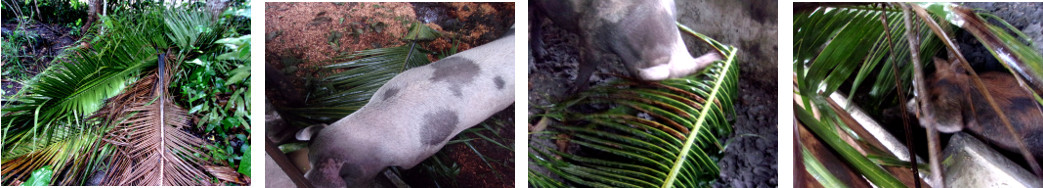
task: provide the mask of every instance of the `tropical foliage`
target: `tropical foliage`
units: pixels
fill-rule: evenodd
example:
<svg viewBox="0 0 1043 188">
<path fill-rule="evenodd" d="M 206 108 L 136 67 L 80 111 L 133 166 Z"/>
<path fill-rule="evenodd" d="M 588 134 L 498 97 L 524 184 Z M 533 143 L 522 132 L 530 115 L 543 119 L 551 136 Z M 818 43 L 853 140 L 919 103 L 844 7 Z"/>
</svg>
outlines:
<svg viewBox="0 0 1043 188">
<path fill-rule="evenodd" d="M 244 49 L 242 41 L 249 41 L 249 35 L 227 32 L 220 28 L 233 27 L 248 27 L 244 25 L 222 25 L 227 17 L 217 20 L 199 4 L 188 4 L 166 7 L 155 4 L 130 6 L 118 6 L 113 9 L 124 10 L 104 17 L 101 22 L 90 29 L 91 34 L 79 40 L 85 44 L 69 48 L 56 64 L 32 78 L 19 93 L 10 99 L 5 99 L 2 124 L 3 184 L 8 185 L 26 181 L 32 171 L 48 165 L 54 169 L 49 182 L 53 185 L 206 185 L 226 182 L 240 184 L 249 183 L 236 176 L 229 178 L 218 175 L 222 167 L 243 169 L 244 166 L 222 161 L 209 160 L 206 146 L 212 142 L 199 137 L 193 118 L 201 115 L 183 109 L 179 87 L 172 87 L 171 80 L 181 80 L 192 67 L 183 68 L 182 63 L 186 58 L 211 57 L 212 61 L 227 64 L 229 71 L 221 72 L 221 79 L 236 78 L 236 81 L 222 86 L 232 85 L 239 88 L 226 92 L 238 92 L 239 97 L 221 107 L 230 112 L 222 114 L 242 122 L 248 121 L 248 93 L 249 68 L 244 71 L 230 71 L 248 64 L 249 47 Z M 226 12 L 233 13 L 249 6 L 243 2 L 238 2 Z M 248 124 L 242 124 L 241 130 L 248 130 Z"/>
<path fill-rule="evenodd" d="M 878 138 L 857 131 L 861 125 L 850 121 L 852 106 L 837 106 L 837 100 L 829 96 L 845 92 L 849 99 L 857 98 L 866 100 L 851 101 L 865 108 L 871 114 L 880 114 L 884 109 L 902 105 L 913 96 L 926 96 L 912 86 L 924 84 L 913 77 L 923 77 L 923 68 L 933 57 L 947 54 L 951 57 L 963 58 L 953 41 L 955 31 L 962 29 L 971 33 L 999 59 L 1015 74 L 1025 78 L 1031 90 L 1040 91 L 1033 80 L 1039 79 L 1040 54 L 1027 48 L 1030 44 L 1021 32 L 994 16 L 983 13 L 973 13 L 968 9 L 948 3 L 863 4 L 859 5 L 818 4 L 812 9 L 794 15 L 794 108 L 798 129 L 809 131 L 815 137 L 800 137 L 801 148 L 798 152 L 807 166 L 807 170 L 816 181 L 825 185 L 852 185 L 850 181 L 840 182 L 839 177 L 848 177 L 823 168 L 835 168 L 821 164 L 827 160 L 809 153 L 808 140 L 816 140 L 837 153 L 842 161 L 852 167 L 855 174 L 877 186 L 890 187 L 910 186 L 923 175 L 909 172 L 910 159 L 897 159 L 894 152 L 869 144 Z M 937 134 L 928 130 L 929 144 L 937 144 Z M 902 161 L 904 169 L 894 171 L 891 161 Z M 931 165 L 937 165 L 939 156 L 930 156 Z M 989 24 L 984 18 L 988 18 L 1004 27 Z M 902 140 L 923 135 L 903 135 Z M 917 124 L 905 123 L 906 129 Z M 936 177 L 940 177 L 940 172 L 931 172 Z M 907 175 L 911 177 L 901 177 L 897 174 Z M 904 12 L 902 6 L 909 6 Z M 932 181 L 932 186 L 940 186 Z M 845 91 L 839 88 L 850 88 Z"/>
<path fill-rule="evenodd" d="M 536 142 L 530 142 L 529 161 L 539 168 L 529 168 L 529 184 L 535 187 L 589 186 L 594 187 L 708 187 L 710 182 L 718 177 L 719 171 L 716 160 L 724 147 L 718 140 L 731 132 L 729 116 L 734 116 L 734 101 L 737 96 L 738 73 L 737 48 L 720 43 L 679 24 L 682 29 L 709 44 L 725 57 L 697 74 L 686 77 L 651 83 L 627 79 L 596 87 L 581 93 L 575 98 L 549 108 L 547 113 L 540 116 L 565 124 L 547 127 L 545 131 L 531 132 L 530 139 L 552 140 L 557 146 Z M 592 113 L 572 109 L 577 105 L 608 106 L 608 110 Z"/>
</svg>

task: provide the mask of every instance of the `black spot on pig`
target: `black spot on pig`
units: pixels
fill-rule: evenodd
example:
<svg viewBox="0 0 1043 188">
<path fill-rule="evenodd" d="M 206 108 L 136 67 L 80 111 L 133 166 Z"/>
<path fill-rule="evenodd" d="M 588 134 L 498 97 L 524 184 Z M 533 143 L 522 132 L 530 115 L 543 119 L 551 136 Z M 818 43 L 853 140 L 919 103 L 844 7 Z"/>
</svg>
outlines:
<svg viewBox="0 0 1043 188">
<path fill-rule="evenodd" d="M 505 82 L 501 76 L 496 76 L 493 81 L 494 81 L 495 84 L 497 89 L 501 89 L 502 90 L 505 84 Z"/>
<path fill-rule="evenodd" d="M 1037 104 L 1035 100 L 1031 98 L 1025 97 L 1018 97 L 1010 99 L 1011 105 L 1011 112 L 1004 112 L 1007 113 L 1014 113 L 1021 112 L 1034 113 L 1038 113 L 1037 108 Z"/>
<path fill-rule="evenodd" d="M 427 113 L 423 116 L 424 120 L 423 128 L 421 130 L 421 142 L 428 145 L 436 145 L 447 139 L 450 134 L 459 122 L 459 120 L 456 112 L 447 110 L 439 110 L 439 111 Z"/>
<path fill-rule="evenodd" d="M 460 97 L 462 94 L 461 89 L 462 85 L 471 83 L 478 74 L 480 69 L 476 63 L 469 59 L 453 56 L 431 64 L 435 71 L 430 79 L 433 82 L 443 81 L 449 84 L 449 89 L 453 92 L 454 96 Z"/>
<path fill-rule="evenodd" d="M 396 95 L 399 89 L 397 88 L 392 87 L 384 91 L 383 95 L 382 96 L 383 98 L 381 99 L 385 101 L 388 99 Z"/>
</svg>

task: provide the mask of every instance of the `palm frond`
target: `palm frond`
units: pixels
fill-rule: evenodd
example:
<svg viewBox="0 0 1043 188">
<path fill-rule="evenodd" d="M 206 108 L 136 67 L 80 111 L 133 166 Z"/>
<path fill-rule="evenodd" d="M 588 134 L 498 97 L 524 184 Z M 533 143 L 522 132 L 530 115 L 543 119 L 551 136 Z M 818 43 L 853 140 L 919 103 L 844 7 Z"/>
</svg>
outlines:
<svg viewBox="0 0 1043 188">
<path fill-rule="evenodd" d="M 570 103 L 615 106 L 608 111 L 596 113 L 569 111 L 565 107 L 549 112 L 562 114 L 563 122 L 585 122 L 580 124 L 551 127 L 548 131 L 532 133 L 530 139 L 551 139 L 581 148 L 574 153 L 552 149 L 545 144 L 530 142 L 530 162 L 546 169 L 567 183 L 561 182 L 547 175 L 529 179 L 529 185 L 555 187 L 564 185 L 602 187 L 704 187 L 708 181 L 717 178 L 719 171 L 714 156 L 724 150 L 717 137 L 729 133 L 731 129 L 728 116 L 734 114 L 733 101 L 737 95 L 738 72 L 736 55 L 737 49 L 723 44 L 681 26 L 686 31 L 707 42 L 727 58 L 723 61 L 719 61 L 708 67 L 700 74 L 654 83 L 647 83 L 636 81 L 618 81 L 606 86 L 600 86 L 581 93 L 579 101 L 567 101 L 566 107 Z M 530 168 L 530 175 L 539 173 Z M 563 138 L 568 134 L 572 139 Z"/>
<path fill-rule="evenodd" d="M 284 111 L 287 115 L 303 117 L 312 121 L 325 122 L 332 122 L 349 114 L 365 105 L 371 97 L 373 93 L 389 80 L 399 73 L 405 70 L 430 63 L 426 56 L 427 52 L 420 48 L 411 48 L 407 46 L 365 50 L 359 51 L 349 55 L 341 56 L 334 59 L 356 59 L 349 61 L 325 66 L 324 69 L 331 70 L 344 69 L 344 71 L 330 75 L 319 81 L 317 88 L 313 89 L 307 102 L 312 107 L 295 109 L 291 108 Z"/>
<path fill-rule="evenodd" d="M 794 69 L 799 76 L 799 85 L 807 86 L 803 92 L 814 92 L 831 93 L 839 89 L 845 80 L 852 80 L 849 93 L 858 92 L 864 82 L 869 81 L 869 95 L 875 104 L 895 101 L 887 101 L 881 98 L 895 96 L 895 77 L 897 76 L 902 80 L 911 80 L 912 68 L 904 63 L 911 57 L 908 50 L 909 43 L 903 38 L 905 31 L 904 22 L 901 18 L 902 12 L 898 9 L 887 9 L 870 6 L 859 6 L 855 7 L 822 7 L 808 13 L 799 13 L 794 16 Z M 921 61 L 926 62 L 944 47 L 936 37 L 924 37 L 920 43 Z M 920 23 L 915 25 L 921 36 L 931 35 L 931 30 L 924 24 Z M 899 75 L 895 75 L 891 70 L 894 65 L 899 67 Z M 886 18 L 887 27 L 890 32 L 886 32 L 881 17 Z M 903 90 L 910 91 L 909 84 L 905 84 Z M 861 48 L 841 48 L 844 46 L 858 46 Z M 889 106 L 887 105 L 871 105 L 875 106 Z"/>
<path fill-rule="evenodd" d="M 129 145 L 113 144 L 116 140 L 109 131 L 122 120 L 126 120 L 128 113 L 135 115 L 135 121 L 141 121 L 137 116 L 153 113 L 161 108 L 146 109 L 142 107 L 126 108 L 130 103 L 139 101 L 128 99 L 143 98 L 141 89 L 126 89 L 132 84 L 147 85 L 146 91 L 154 89 L 148 78 L 139 80 L 142 72 L 156 65 L 157 48 L 167 48 L 170 39 L 165 35 L 169 31 L 164 21 L 175 20 L 169 23 L 187 23 L 176 21 L 177 17 L 164 17 L 164 12 L 173 15 L 182 14 L 179 10 L 161 11 L 159 7 L 152 7 L 145 11 L 113 15 L 106 20 L 107 33 L 82 40 L 91 44 L 83 47 L 67 50 L 57 65 L 50 67 L 30 81 L 15 100 L 3 107 L 3 149 L 3 182 L 27 178 L 28 169 L 34 169 L 44 165 L 53 165 L 54 171 L 51 183 L 57 185 L 84 185 L 88 177 L 97 171 L 112 170 L 117 166 L 126 169 L 134 169 L 129 161 L 117 161 L 111 165 L 107 165 L 113 153 L 128 152 Z M 174 151 L 186 151 L 187 144 L 202 142 L 174 142 L 182 140 L 170 139 L 171 145 L 183 147 Z M 206 42 L 206 36 L 200 36 L 194 44 L 202 46 L 213 46 Z M 187 134 L 174 131 L 160 131 L 170 137 L 180 137 Z M 184 171 L 182 176 L 195 178 L 200 177 L 190 171 Z M 211 25 L 197 25 L 187 29 L 199 30 Z M 160 111 L 173 113 L 178 110 L 166 109 Z M 185 156 L 171 155 L 186 158 L 199 158 L 191 155 Z M 171 168 L 171 173 L 183 167 Z M 216 36 L 221 33 L 210 34 Z"/>
<path fill-rule="evenodd" d="M 880 170 L 880 166 L 851 148 L 851 143 L 835 142 L 834 138 L 851 137 L 863 142 L 863 135 L 856 135 L 844 121 L 838 119 L 839 114 L 846 114 L 845 110 L 831 106 L 828 96 L 833 95 L 843 85 L 850 84 L 850 98 L 867 97 L 872 100 L 858 102 L 872 113 L 880 113 L 883 109 L 902 105 L 902 99 L 890 93 L 911 93 L 913 75 L 923 73 L 913 71 L 913 66 L 907 63 L 914 57 L 920 57 L 918 62 L 930 62 L 940 52 L 947 49 L 950 56 L 962 56 L 953 45 L 946 45 L 946 41 L 953 40 L 941 34 L 952 36 L 953 30 L 960 29 L 968 30 L 1013 72 L 1021 73 L 1035 90 L 1039 91 L 1033 79 L 1038 79 L 1039 67 L 1040 55 L 1027 49 L 1026 44 L 999 27 L 984 23 L 981 17 L 990 17 L 985 13 L 974 14 L 951 3 L 914 3 L 931 13 L 911 23 L 916 32 L 909 35 L 921 36 L 912 41 L 919 44 L 919 54 L 911 54 L 908 37 L 902 11 L 898 8 L 870 6 L 818 7 L 813 12 L 795 14 L 794 44 L 795 104 L 804 108 L 794 108 L 799 121 L 832 149 L 837 152 L 862 175 L 878 186 L 902 186 L 901 182 L 896 181 L 894 175 Z M 933 30 L 927 23 L 944 22 Z M 1005 25 L 1017 34 L 1017 30 Z M 904 83 L 898 88 L 895 83 Z M 863 90 L 870 87 L 868 94 Z M 816 170 L 809 166 L 808 171 Z"/>
<path fill-rule="evenodd" d="M 82 120 L 101 108 L 105 100 L 117 94 L 136 79 L 142 69 L 155 65 L 155 51 L 151 38 L 156 36 L 150 33 L 159 33 L 156 29 L 148 27 L 155 19 L 129 17 L 112 20 L 114 27 L 110 35 L 100 36 L 102 39 L 92 43 L 93 49 L 78 49 L 71 52 L 76 54 L 62 60 L 60 64 L 51 67 L 35 77 L 24 89 L 25 95 L 9 106 L 5 106 L 3 123 L 5 127 L 3 150 L 5 161 L 62 140 L 53 137 L 54 133 L 70 130 L 57 130 L 86 125 Z M 132 19 L 140 22 L 131 24 Z"/>
<path fill-rule="evenodd" d="M 106 136 L 106 141 L 115 145 L 115 151 L 110 159 L 115 166 L 109 168 L 107 185 L 164 185 L 168 186 L 191 185 L 207 185 L 210 181 L 201 164 L 205 155 L 200 148 L 205 142 L 201 139 L 185 131 L 191 126 L 190 118 L 187 110 L 175 105 L 167 94 L 166 89 L 169 85 L 169 76 L 174 74 L 160 70 L 148 78 L 156 80 L 151 87 L 151 95 L 146 96 L 121 113 L 126 114 L 131 114 L 129 118 L 114 127 Z M 148 87 L 150 85 L 138 85 Z"/>
<path fill-rule="evenodd" d="M 166 37 L 176 45 L 181 50 L 180 54 L 184 55 L 189 52 L 209 47 L 218 39 L 223 31 L 221 27 L 217 27 L 217 23 L 212 20 L 212 16 L 206 11 L 193 9 L 183 10 L 175 10 L 178 9 L 185 9 L 185 7 L 168 10 L 163 14 L 165 18 L 163 22 L 170 32 L 166 33 Z"/>
<path fill-rule="evenodd" d="M 54 135 L 56 142 L 37 149 L 25 155 L 5 161 L 2 167 L 4 181 L 15 179 L 25 179 L 33 169 L 37 169 L 46 166 L 53 166 L 54 175 L 50 177 L 50 182 L 56 185 L 80 185 L 84 182 L 79 181 L 93 172 L 92 166 L 97 162 L 92 160 L 103 155 L 104 152 L 82 152 L 85 151 L 97 151 L 102 147 L 102 143 L 100 139 L 103 132 L 98 129 L 60 128 L 58 130 L 68 130 L 68 132 L 58 132 Z"/>
</svg>

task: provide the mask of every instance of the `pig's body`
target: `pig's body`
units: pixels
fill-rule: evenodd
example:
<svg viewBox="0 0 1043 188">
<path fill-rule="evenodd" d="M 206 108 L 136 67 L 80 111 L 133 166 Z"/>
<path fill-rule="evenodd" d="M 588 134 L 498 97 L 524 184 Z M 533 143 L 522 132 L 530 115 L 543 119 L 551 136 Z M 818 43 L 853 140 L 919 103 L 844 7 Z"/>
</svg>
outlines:
<svg viewBox="0 0 1043 188">
<path fill-rule="evenodd" d="M 618 55 L 632 76 L 645 80 L 661 80 L 686 76 L 697 72 L 712 62 L 721 58 L 715 51 L 694 59 L 684 44 L 675 22 L 675 8 L 673 0 L 531 0 L 532 7 L 530 13 L 536 15 L 543 15 L 562 28 L 579 35 L 581 56 L 577 83 L 578 87 L 585 87 L 586 83 L 597 64 L 604 61 L 601 56 L 606 53 Z M 540 34 L 541 17 L 534 16 L 532 31 L 535 40 L 530 44 L 537 57 L 542 56 Z"/>
<path fill-rule="evenodd" d="M 437 152 L 453 137 L 460 132 L 475 125 L 514 103 L 514 36 L 511 35 L 454 55 L 428 65 L 411 69 L 397 75 L 379 89 L 365 106 L 348 116 L 319 131 L 311 141 L 309 157 L 312 168 L 305 175 L 315 186 L 324 187 L 364 186 L 386 167 L 395 166 L 410 168 Z"/>
<path fill-rule="evenodd" d="M 957 64 L 952 64 L 945 60 L 935 59 L 935 66 L 938 71 L 926 82 L 931 102 L 928 113 L 937 123 L 939 131 L 950 133 L 960 131 L 964 129 L 993 144 L 1012 152 L 1018 152 L 1017 144 L 1014 138 L 1003 124 L 1000 118 L 973 84 L 969 75 Z M 1000 72 L 985 72 L 979 74 L 989 93 L 1003 112 L 1009 119 L 1011 124 L 1020 135 L 1030 151 L 1036 156 L 1043 156 L 1043 116 L 1040 112 L 1040 107 L 1031 94 L 1020 87 L 1015 78 L 1008 73 Z"/>
</svg>

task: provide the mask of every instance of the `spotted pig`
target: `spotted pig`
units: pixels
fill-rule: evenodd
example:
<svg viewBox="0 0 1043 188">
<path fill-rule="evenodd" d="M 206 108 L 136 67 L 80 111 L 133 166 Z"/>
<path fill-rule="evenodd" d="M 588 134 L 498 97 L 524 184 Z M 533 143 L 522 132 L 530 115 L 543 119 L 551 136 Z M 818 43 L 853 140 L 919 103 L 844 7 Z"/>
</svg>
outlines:
<svg viewBox="0 0 1043 188">
<path fill-rule="evenodd" d="M 456 54 L 427 65 L 410 69 L 397 75 L 380 88 L 365 106 L 346 117 L 328 126 L 315 126 L 302 131 L 299 137 L 311 138 L 308 157 L 312 168 L 304 175 L 316 187 L 361 187 L 369 185 L 378 173 L 391 166 L 411 168 L 438 151 L 454 136 L 464 130 L 478 124 L 494 114 L 510 106 L 514 101 L 514 34 L 509 35 L 489 43 Z"/>
</svg>

